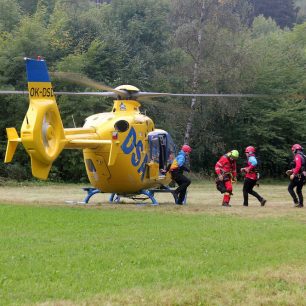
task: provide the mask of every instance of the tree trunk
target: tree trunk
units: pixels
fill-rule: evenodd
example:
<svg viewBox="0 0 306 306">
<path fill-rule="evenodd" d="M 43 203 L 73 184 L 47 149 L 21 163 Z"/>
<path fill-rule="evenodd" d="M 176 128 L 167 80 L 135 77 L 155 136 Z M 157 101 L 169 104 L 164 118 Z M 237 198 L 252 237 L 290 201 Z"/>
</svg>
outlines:
<svg viewBox="0 0 306 306">
<path fill-rule="evenodd" d="M 204 23 L 204 19 L 205 1 L 203 0 L 202 3 L 200 18 L 199 26 L 197 36 L 197 41 L 198 45 L 195 55 L 196 53 L 194 64 L 193 76 L 192 87 L 192 93 L 196 93 L 198 86 L 199 71 L 198 70 L 199 61 L 201 53 L 202 33 L 202 24 Z M 185 133 L 184 141 L 185 145 L 190 143 L 190 138 L 191 132 L 193 125 L 194 118 L 196 107 L 196 97 L 193 97 L 191 101 L 189 119 L 188 117 Z"/>
<path fill-rule="evenodd" d="M 189 117 L 188 118 L 185 133 L 184 142 L 185 144 L 189 144 L 190 142 L 190 137 L 192 128 L 196 105 L 196 97 L 192 97 L 191 101 Z M 192 92 L 195 93 L 197 87 L 198 81 L 198 66 L 196 61 L 194 64 L 193 79 L 192 88 Z"/>
</svg>

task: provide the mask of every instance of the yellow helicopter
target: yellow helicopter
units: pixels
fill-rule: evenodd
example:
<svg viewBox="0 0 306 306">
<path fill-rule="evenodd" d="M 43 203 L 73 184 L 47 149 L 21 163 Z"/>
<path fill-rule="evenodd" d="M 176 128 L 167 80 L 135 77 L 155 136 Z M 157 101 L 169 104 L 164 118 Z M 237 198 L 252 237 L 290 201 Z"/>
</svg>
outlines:
<svg viewBox="0 0 306 306">
<path fill-rule="evenodd" d="M 97 83 L 94 84 L 98 89 L 109 90 L 106 92 L 84 93 L 54 92 L 51 83 L 46 63 L 42 58 L 34 59 L 25 58 L 28 86 L 28 92 L 12 91 L 0 91 L 0 94 L 29 94 L 29 107 L 24 119 L 19 136 L 15 128 L 6 128 L 8 141 L 5 157 L 5 163 L 11 162 L 17 146 L 21 142 L 31 159 L 31 167 L 33 176 L 40 179 L 46 180 L 52 165 L 63 149 L 82 149 L 87 173 L 92 188 L 84 188 L 88 194 L 83 202 L 88 203 L 90 197 L 99 192 L 111 193 L 110 201 L 118 201 L 121 195 L 132 198 L 142 195 L 150 199 L 153 205 L 159 205 L 154 196 L 154 192 L 172 192 L 168 185 L 171 180 L 170 174 L 164 172 L 171 161 L 171 154 L 175 153 L 175 145 L 169 133 L 161 129 L 155 129 L 154 122 L 147 116 L 139 112 L 140 104 L 136 99 L 141 98 L 165 96 L 221 96 L 212 94 L 179 94 L 143 92 L 131 85 L 122 85 L 114 89 Z M 86 118 L 84 126 L 79 128 L 64 128 L 55 98 L 56 94 L 85 94 L 115 97 L 114 104 L 111 112 L 95 114 Z M 81 83 L 88 84 L 91 80 L 84 78 Z M 220 95 L 223 96 L 243 96 L 239 95 Z"/>
</svg>

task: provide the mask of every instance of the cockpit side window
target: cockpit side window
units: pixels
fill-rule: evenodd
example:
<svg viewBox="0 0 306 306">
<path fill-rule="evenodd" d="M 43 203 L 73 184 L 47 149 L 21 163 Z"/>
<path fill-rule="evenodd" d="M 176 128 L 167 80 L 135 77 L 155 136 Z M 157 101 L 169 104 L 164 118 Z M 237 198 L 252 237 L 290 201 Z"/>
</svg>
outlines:
<svg viewBox="0 0 306 306">
<path fill-rule="evenodd" d="M 170 135 L 166 132 L 153 132 L 149 134 L 150 156 L 150 158 L 151 162 L 158 163 L 159 165 L 159 169 L 162 170 L 166 170 L 171 163 L 172 163 L 176 155 L 177 151 L 176 147 Z"/>
<path fill-rule="evenodd" d="M 150 143 L 150 160 L 154 162 L 159 163 L 159 152 L 160 154 L 159 145 L 159 141 L 158 134 L 154 134 L 156 135 L 150 135 L 149 139 Z"/>
</svg>

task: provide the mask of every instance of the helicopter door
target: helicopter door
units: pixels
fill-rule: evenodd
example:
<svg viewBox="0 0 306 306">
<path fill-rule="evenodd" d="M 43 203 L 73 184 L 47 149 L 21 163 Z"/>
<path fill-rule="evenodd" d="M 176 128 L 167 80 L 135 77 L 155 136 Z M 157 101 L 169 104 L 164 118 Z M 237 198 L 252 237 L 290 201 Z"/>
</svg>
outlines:
<svg viewBox="0 0 306 306">
<path fill-rule="evenodd" d="M 160 153 L 159 146 L 159 140 L 158 133 L 154 132 L 150 132 L 148 136 L 149 141 L 150 153 L 150 161 L 148 164 L 148 168 L 147 177 L 150 179 L 157 179 L 159 175 L 159 157 Z"/>
<path fill-rule="evenodd" d="M 159 169 L 162 170 L 166 170 L 167 166 L 167 139 L 166 134 L 160 134 L 158 135 L 159 141 Z"/>
<path fill-rule="evenodd" d="M 151 179 L 157 179 L 160 174 L 160 170 L 166 170 L 167 166 L 167 161 L 168 157 L 167 150 L 167 134 L 165 133 L 151 132 L 153 133 L 149 133 L 150 156 L 150 159 L 148 177 Z"/>
</svg>

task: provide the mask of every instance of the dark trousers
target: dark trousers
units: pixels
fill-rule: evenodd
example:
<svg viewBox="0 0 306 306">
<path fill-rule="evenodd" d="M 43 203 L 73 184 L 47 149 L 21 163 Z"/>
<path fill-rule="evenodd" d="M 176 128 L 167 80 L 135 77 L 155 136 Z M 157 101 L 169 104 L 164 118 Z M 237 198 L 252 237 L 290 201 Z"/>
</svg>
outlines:
<svg viewBox="0 0 306 306">
<path fill-rule="evenodd" d="M 191 181 L 185 176 L 182 173 L 178 172 L 172 172 L 172 179 L 179 185 L 175 192 L 178 196 L 178 203 L 176 204 L 182 204 L 185 198 L 186 194 L 187 188 L 191 183 Z"/>
<path fill-rule="evenodd" d="M 260 203 L 263 199 L 258 193 L 253 190 L 253 189 L 256 184 L 257 180 L 253 180 L 248 178 L 245 178 L 243 188 L 243 194 L 244 200 L 243 205 L 247 206 L 248 204 L 248 194 L 250 194 L 258 199 L 258 200 Z"/>
<path fill-rule="evenodd" d="M 303 177 L 299 178 L 297 177 L 293 177 L 295 178 L 291 181 L 290 182 L 288 186 L 288 191 L 290 194 L 295 204 L 300 204 L 302 207 L 303 203 L 303 198 L 302 189 L 305 182 L 305 178 Z M 294 189 L 296 186 L 296 194 L 294 190 Z"/>
</svg>

